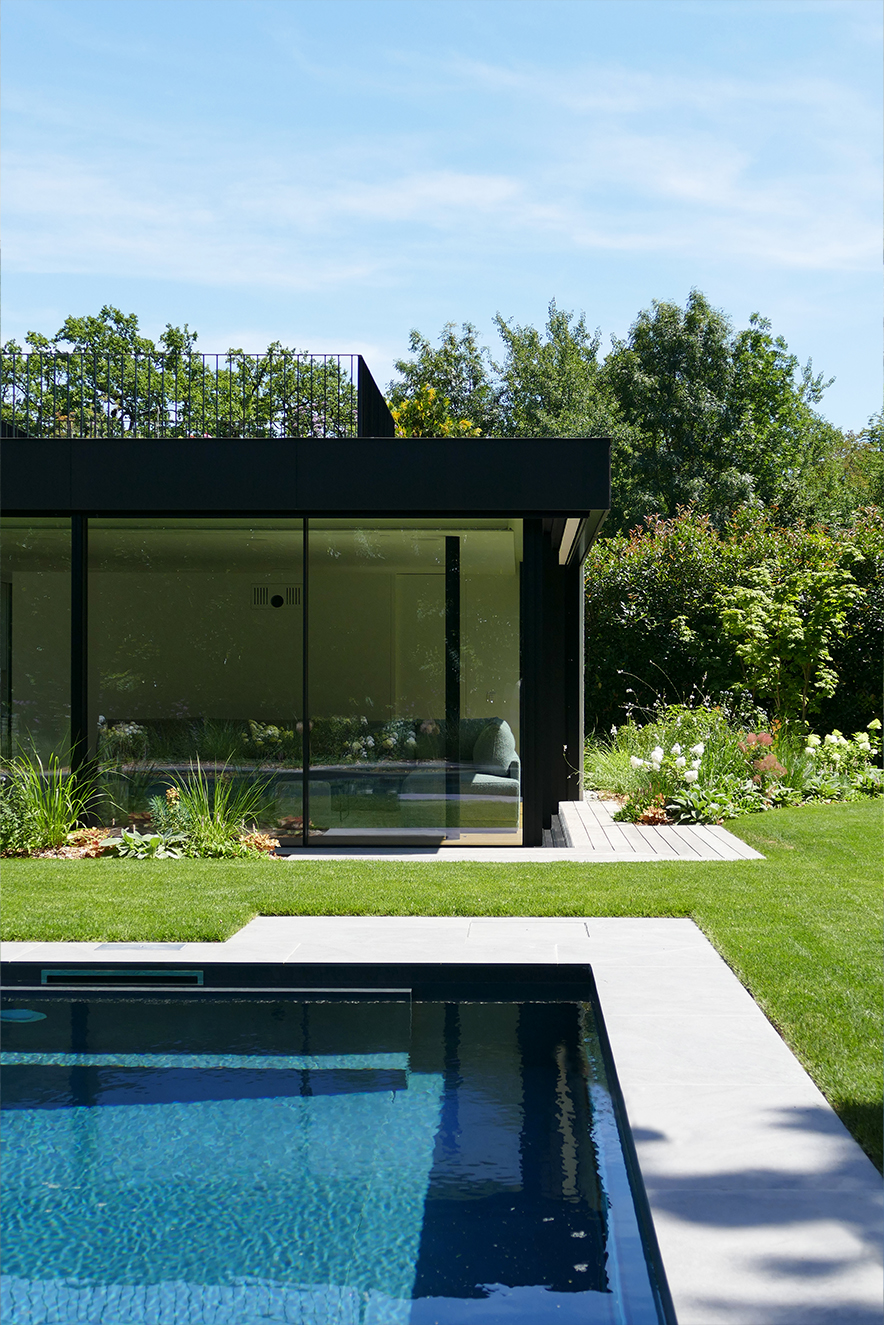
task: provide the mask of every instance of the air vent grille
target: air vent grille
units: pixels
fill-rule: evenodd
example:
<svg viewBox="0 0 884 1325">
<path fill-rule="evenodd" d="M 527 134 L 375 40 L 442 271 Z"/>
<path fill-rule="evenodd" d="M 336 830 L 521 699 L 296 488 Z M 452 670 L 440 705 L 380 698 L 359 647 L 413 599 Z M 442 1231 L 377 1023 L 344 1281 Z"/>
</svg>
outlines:
<svg viewBox="0 0 884 1325">
<path fill-rule="evenodd" d="M 302 606 L 301 585 L 258 585 L 252 587 L 251 596 L 251 607 L 263 609 L 296 608 Z"/>
</svg>

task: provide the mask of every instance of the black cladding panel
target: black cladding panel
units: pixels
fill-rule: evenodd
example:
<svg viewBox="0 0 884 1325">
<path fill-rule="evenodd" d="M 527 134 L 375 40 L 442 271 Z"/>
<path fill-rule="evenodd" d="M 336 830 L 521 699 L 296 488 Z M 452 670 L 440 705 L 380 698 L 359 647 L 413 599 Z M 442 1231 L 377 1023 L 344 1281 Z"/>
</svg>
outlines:
<svg viewBox="0 0 884 1325">
<path fill-rule="evenodd" d="M 610 504 L 610 442 L 606 439 L 345 438 L 242 439 L 6 439 L 2 446 L 2 506 L 7 513 L 181 514 L 228 513 L 359 515 L 472 514 L 579 515 L 606 510 Z"/>
</svg>

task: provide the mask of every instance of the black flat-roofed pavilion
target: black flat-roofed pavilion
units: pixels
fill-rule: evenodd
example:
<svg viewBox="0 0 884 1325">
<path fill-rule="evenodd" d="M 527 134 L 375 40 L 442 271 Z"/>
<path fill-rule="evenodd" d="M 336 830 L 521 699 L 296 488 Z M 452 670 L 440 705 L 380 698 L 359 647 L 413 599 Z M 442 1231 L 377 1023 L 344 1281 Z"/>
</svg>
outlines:
<svg viewBox="0 0 884 1325">
<path fill-rule="evenodd" d="M 322 813 L 346 826 L 345 802 L 356 804 L 355 780 L 337 757 L 320 755 L 322 717 L 310 708 L 342 650 L 354 651 L 352 633 L 334 650 L 333 625 L 324 625 L 328 663 L 311 659 L 311 614 L 319 611 L 327 565 L 350 564 L 359 587 L 340 629 L 352 629 L 360 598 L 381 583 L 367 577 L 358 531 L 373 530 L 375 558 L 393 557 L 388 597 L 402 622 L 388 661 L 375 669 L 366 639 L 365 669 L 391 673 L 385 721 L 368 711 L 361 721 L 379 740 L 411 743 L 410 757 L 435 726 L 448 732 L 421 772 L 403 773 L 407 762 L 386 761 L 384 784 L 374 783 L 375 802 L 397 795 L 405 809 L 387 835 L 390 842 L 439 831 L 428 808 L 444 797 L 490 805 L 509 789 L 493 767 L 501 755 L 463 754 L 482 726 L 481 704 L 495 716 L 506 701 L 483 672 L 476 642 L 507 627 L 493 597 L 498 591 L 518 616 L 509 722 L 497 715 L 489 721 L 518 731 L 518 750 L 509 765 L 521 802 L 517 840 L 539 846 L 560 801 L 581 796 L 584 694 L 583 559 L 610 506 L 610 443 L 605 438 L 401 438 L 393 436 L 392 418 L 366 370 L 356 436 L 174 437 L 29 436 L 11 421 L 3 423 L 1 500 L 4 522 L 11 531 L 59 520 L 64 538 L 70 520 L 70 740 L 79 760 L 95 757 L 97 702 L 101 721 L 145 726 L 146 698 L 105 716 L 110 700 L 94 698 L 93 659 L 108 629 L 98 577 L 112 569 L 110 535 L 119 541 L 130 527 L 180 531 L 195 521 L 208 539 L 214 522 L 232 528 L 259 522 L 272 538 L 274 520 L 304 549 L 288 577 L 268 562 L 259 577 L 274 602 L 275 577 L 297 607 L 303 648 L 296 703 L 306 776 L 300 804 L 304 844 L 340 843 L 343 827 L 310 837 L 311 820 Z M 17 661 L 12 643 L 28 592 L 26 552 L 18 551 L 3 596 L 9 607 L 3 688 L 10 738 L 26 660 Z M 427 593 L 437 593 L 445 659 L 438 668 L 438 701 L 408 698 L 408 688 L 426 695 L 428 663 L 412 657 L 427 629 Z M 252 732 L 275 728 L 273 700 L 267 699 Z M 180 664 L 152 654 L 157 675 Z M 212 568 L 212 592 L 226 582 L 220 562 Z M 493 815 L 477 827 L 497 843 Z M 392 543 L 397 529 L 414 531 L 411 542 Z M 139 574 L 160 564 L 154 555 L 138 563 Z M 238 718 L 246 720 L 245 701 L 229 700 Z M 450 771 L 460 762 L 460 783 Z"/>
</svg>

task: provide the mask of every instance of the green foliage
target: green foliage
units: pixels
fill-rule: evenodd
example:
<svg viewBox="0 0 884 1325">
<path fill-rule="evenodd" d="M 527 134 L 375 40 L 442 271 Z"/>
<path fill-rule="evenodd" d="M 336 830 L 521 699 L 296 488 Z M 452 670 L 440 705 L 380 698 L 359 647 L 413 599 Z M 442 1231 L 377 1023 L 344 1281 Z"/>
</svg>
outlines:
<svg viewBox="0 0 884 1325">
<path fill-rule="evenodd" d="M 584 778 L 587 788 L 627 797 L 615 818 L 623 822 L 652 821 L 715 823 L 742 815 L 818 799 L 845 801 L 884 791 L 884 776 L 876 763 L 881 755 L 880 722 L 876 719 L 849 741 L 839 732 L 805 736 L 805 729 L 773 724 L 772 731 L 747 731 L 721 707 L 698 705 L 662 705 L 642 724 L 632 718 L 606 738 L 589 738 L 585 747 Z"/>
<path fill-rule="evenodd" d="M 434 387 L 422 383 L 413 394 L 391 409 L 397 436 L 410 437 L 474 437 L 480 435 L 480 430 L 467 419 L 451 417 L 452 403 Z"/>
<path fill-rule="evenodd" d="M 0 794 L 0 854 L 27 855 L 34 851 L 62 846 L 70 832 L 84 814 L 91 799 L 90 789 L 63 768 L 57 755 L 50 755 L 45 768 L 38 754 L 17 756 L 7 762 Z"/>
<path fill-rule="evenodd" d="M 387 388 L 390 404 L 404 435 L 425 436 L 471 435 L 466 429 L 475 429 L 472 435 L 527 436 L 583 436 L 609 433 L 615 423 L 598 362 L 599 333 L 590 334 L 584 317 L 560 310 L 552 300 L 544 330 L 516 325 L 497 314 L 494 321 L 506 351 L 502 364 L 495 361 L 487 348 L 478 345 L 476 328 L 467 322 L 458 338 L 453 323 L 445 324 L 436 350 L 417 330 L 410 334 L 411 359 L 398 360 L 395 365 L 400 377 Z"/>
<path fill-rule="evenodd" d="M 142 859 L 180 859 L 184 854 L 185 838 L 180 835 L 165 834 L 160 832 L 142 833 L 135 829 L 124 829 L 120 838 L 108 837 L 99 844 L 106 854 L 120 858 Z"/>
<path fill-rule="evenodd" d="M 476 327 L 465 322 L 458 337 L 454 323 L 447 323 L 442 330 L 438 350 L 416 329 L 409 334 L 409 350 L 413 358 L 397 360 L 394 365 L 400 377 L 388 387 L 388 400 L 395 417 L 402 420 L 402 427 L 413 418 L 403 410 L 413 402 L 429 401 L 428 392 L 432 391 L 437 411 L 443 401 L 442 426 L 446 418 L 466 421 L 477 430 L 477 435 L 494 436 L 500 433 L 499 387 L 495 375 L 496 370 L 489 351 L 478 344 Z M 434 435 L 428 432 L 407 431 L 402 435 L 423 436 Z M 435 435 L 455 435 L 447 431 Z"/>
<path fill-rule="evenodd" d="M 634 822 L 648 813 L 669 819 L 714 822 L 759 808 L 757 789 L 746 790 L 747 772 L 744 752 L 740 749 L 741 728 L 733 723 L 724 709 L 699 702 L 687 705 L 661 703 L 656 709 L 644 711 L 645 722 L 630 719 L 605 738 L 588 738 L 585 751 L 584 778 L 586 787 L 627 797 L 626 803 L 617 817 Z M 683 805 L 698 811 L 684 814 L 677 808 Z"/>
<path fill-rule="evenodd" d="M 615 340 L 604 371 L 628 433 L 616 471 L 614 523 L 621 527 L 651 514 L 674 515 L 680 506 L 694 505 L 709 513 L 718 525 L 746 503 L 778 509 L 780 521 L 788 523 L 811 513 L 804 490 L 805 480 L 837 435 L 813 410 L 827 385 L 808 363 L 802 370 L 782 338 L 772 338 L 769 321 L 754 313 L 747 328 L 736 334 L 727 316 L 712 307 L 701 292 L 692 289 L 683 311 L 677 304 L 657 301 L 635 319 L 627 341 Z"/>
<path fill-rule="evenodd" d="M 257 827 L 259 820 L 267 817 L 272 795 L 267 781 L 237 779 L 225 770 L 210 780 L 197 759 L 188 777 L 175 779 L 174 789 L 178 794 L 177 800 L 167 794 L 166 800 L 170 807 L 178 806 L 169 816 L 186 836 L 186 855 L 198 857 L 229 858 L 251 854 L 253 850 L 240 840 Z"/>
<path fill-rule="evenodd" d="M 773 712 L 783 719 L 797 714 L 803 721 L 809 711 L 818 710 L 821 698 L 834 695 L 839 678 L 832 664 L 831 641 L 846 632 L 849 611 L 864 595 L 848 570 L 835 566 L 818 569 L 800 568 L 793 570 L 765 563 L 752 570 L 747 577 L 748 582 L 719 592 L 716 599 L 724 632 L 734 642 L 735 652 L 743 667 L 745 685 L 757 702 L 771 705 Z"/>
<path fill-rule="evenodd" d="M 156 795 L 150 798 L 149 803 L 150 820 L 153 827 L 163 835 L 178 835 L 186 838 L 190 834 L 191 824 L 191 816 L 186 804 L 182 801 L 179 786 L 175 785 L 168 787 L 163 796 Z"/>
<path fill-rule="evenodd" d="M 495 324 L 505 347 L 505 361 L 499 369 L 501 416 L 505 435 L 516 437 L 561 437 L 610 435 L 615 422 L 613 407 L 598 360 L 600 332 L 590 333 L 583 313 L 579 317 L 558 308 L 554 299 L 549 306 L 547 322 L 543 334 L 531 326 L 514 325 L 497 314 Z"/>
<path fill-rule="evenodd" d="M 30 355 L 12 340 L 2 346 L 3 388 L 3 418 L 33 436 L 142 437 L 160 436 L 191 437 L 351 436 L 355 433 L 356 386 L 337 358 L 314 357 L 273 342 L 262 355 L 231 348 L 221 357 L 196 353 L 197 332 L 168 325 L 157 343 L 139 333 L 137 316 L 107 305 L 96 316 L 67 318 L 53 338 L 31 331 L 26 340 Z"/>
<path fill-rule="evenodd" d="M 739 638 L 722 628 L 721 605 L 756 584 L 759 572 L 767 572 L 772 586 L 790 583 L 822 586 L 817 602 L 840 584 L 849 590 L 850 608 L 840 626 L 826 621 L 824 610 L 813 628 L 823 651 L 832 655 L 821 662 L 842 682 L 827 699 L 819 690 L 818 725 L 855 730 L 882 708 L 880 660 L 884 627 L 884 517 L 877 509 L 860 512 L 852 526 L 835 530 L 801 525 L 781 530 L 766 513 L 749 509 L 739 513 L 719 531 L 706 516 L 684 509 L 673 520 L 647 519 L 643 528 L 595 542 L 586 562 L 586 730 L 603 732 L 620 723 L 633 705 L 647 701 L 681 702 L 696 689 L 733 710 L 746 705 L 745 723 L 754 722 L 751 697 L 738 651 Z M 797 677 L 803 643 L 797 640 L 789 667 Z M 800 717 L 800 695 L 788 717 Z"/>
<path fill-rule="evenodd" d="M 838 729 L 829 733 L 822 739 L 814 734 L 807 737 L 804 753 L 806 757 L 802 782 L 807 798 L 832 799 L 855 798 L 856 793 L 879 794 L 884 786 L 884 775 L 873 761 L 881 758 L 881 721 L 874 718 L 865 730 L 856 732 L 849 741 Z M 832 787 L 842 789 L 842 795 L 832 795 Z"/>
</svg>

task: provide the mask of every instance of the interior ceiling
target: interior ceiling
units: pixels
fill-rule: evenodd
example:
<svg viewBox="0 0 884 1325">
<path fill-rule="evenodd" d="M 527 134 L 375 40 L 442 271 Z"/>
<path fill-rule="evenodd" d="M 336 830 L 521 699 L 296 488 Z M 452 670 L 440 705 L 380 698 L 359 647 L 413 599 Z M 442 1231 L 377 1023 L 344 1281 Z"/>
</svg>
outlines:
<svg viewBox="0 0 884 1325">
<path fill-rule="evenodd" d="M 235 573 L 300 577 L 302 561 L 301 521 L 293 521 L 283 529 L 278 521 L 186 521 L 152 522 L 92 520 L 89 527 L 89 569 L 107 573 Z M 463 574 L 514 574 L 520 554 L 517 520 L 416 521 L 404 529 L 400 521 L 376 520 L 355 529 L 350 521 L 310 521 L 310 556 L 315 567 L 333 564 L 366 571 L 445 571 L 445 535 L 460 534 Z M 7 573 L 40 572 L 71 572 L 69 521 L 19 522 L 9 520 L 3 527 L 1 569 Z"/>
<path fill-rule="evenodd" d="M 108 573 L 146 572 L 279 574 L 300 579 L 303 556 L 301 530 L 229 529 L 171 529 L 144 531 L 109 529 L 90 530 L 90 569 Z M 437 525 L 436 530 L 390 528 L 310 530 L 310 565 L 317 570 L 333 566 L 357 571 L 391 572 L 411 570 L 443 573 L 445 564 L 445 535 L 453 530 L 440 531 Z M 514 535 L 511 529 L 460 530 L 462 574 L 514 574 L 516 568 Z"/>
</svg>

